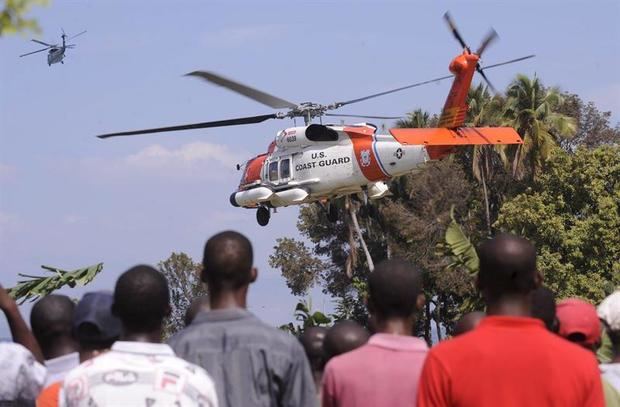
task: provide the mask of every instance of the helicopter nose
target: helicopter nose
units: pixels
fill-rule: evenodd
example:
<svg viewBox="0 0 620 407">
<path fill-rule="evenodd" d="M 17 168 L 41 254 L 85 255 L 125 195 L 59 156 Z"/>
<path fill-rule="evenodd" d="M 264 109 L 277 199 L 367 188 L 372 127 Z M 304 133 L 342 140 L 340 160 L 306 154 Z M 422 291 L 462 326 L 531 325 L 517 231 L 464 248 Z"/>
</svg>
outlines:
<svg viewBox="0 0 620 407">
<path fill-rule="evenodd" d="M 231 205 L 235 207 L 239 207 L 239 205 L 236 200 L 236 196 L 237 192 L 235 192 L 230 195 L 230 201 Z"/>
</svg>

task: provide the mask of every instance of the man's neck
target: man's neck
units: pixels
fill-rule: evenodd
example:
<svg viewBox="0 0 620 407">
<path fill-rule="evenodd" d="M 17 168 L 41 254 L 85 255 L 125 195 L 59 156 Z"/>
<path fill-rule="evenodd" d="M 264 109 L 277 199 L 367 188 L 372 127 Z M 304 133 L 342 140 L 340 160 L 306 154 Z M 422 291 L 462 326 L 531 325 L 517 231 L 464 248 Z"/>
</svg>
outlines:
<svg viewBox="0 0 620 407">
<path fill-rule="evenodd" d="M 134 331 L 124 326 L 124 333 L 119 340 L 133 342 L 161 343 L 162 337 L 162 328 L 160 327 L 151 331 L 145 332 L 140 332 Z"/>
<path fill-rule="evenodd" d="M 382 333 L 396 335 L 408 336 L 412 336 L 415 322 L 414 318 L 385 318 L 377 317 L 375 325 L 376 333 Z"/>
<path fill-rule="evenodd" d="M 56 343 L 45 350 L 44 354 L 45 360 L 48 360 L 67 355 L 78 351 L 78 344 L 70 338 L 65 338 L 63 339 L 59 339 Z"/>
<path fill-rule="evenodd" d="M 243 287 L 236 290 L 212 290 L 209 292 L 210 304 L 210 309 L 213 310 L 220 309 L 243 308 L 243 309 L 247 308 L 247 295 L 248 287 Z"/>
<path fill-rule="evenodd" d="M 486 314 L 489 316 L 504 316 L 527 317 L 531 317 L 531 302 L 528 297 L 518 296 L 513 296 L 490 302 L 487 302 Z"/>
</svg>

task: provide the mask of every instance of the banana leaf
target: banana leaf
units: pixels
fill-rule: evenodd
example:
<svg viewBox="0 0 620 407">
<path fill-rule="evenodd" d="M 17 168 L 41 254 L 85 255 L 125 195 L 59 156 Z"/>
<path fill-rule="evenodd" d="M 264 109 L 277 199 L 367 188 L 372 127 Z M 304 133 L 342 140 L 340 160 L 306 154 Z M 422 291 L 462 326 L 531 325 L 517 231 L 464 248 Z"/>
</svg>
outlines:
<svg viewBox="0 0 620 407">
<path fill-rule="evenodd" d="M 46 272 L 53 273 L 49 276 L 35 276 L 24 274 L 18 274 L 25 279 L 19 281 L 15 287 L 8 289 L 9 294 L 22 305 L 26 300 L 33 301 L 67 285 L 73 288 L 77 285 L 84 286 L 91 282 L 95 277 L 103 268 L 103 263 L 99 263 L 91 266 L 70 271 L 66 271 L 61 269 L 45 265 L 41 266 Z"/>
</svg>

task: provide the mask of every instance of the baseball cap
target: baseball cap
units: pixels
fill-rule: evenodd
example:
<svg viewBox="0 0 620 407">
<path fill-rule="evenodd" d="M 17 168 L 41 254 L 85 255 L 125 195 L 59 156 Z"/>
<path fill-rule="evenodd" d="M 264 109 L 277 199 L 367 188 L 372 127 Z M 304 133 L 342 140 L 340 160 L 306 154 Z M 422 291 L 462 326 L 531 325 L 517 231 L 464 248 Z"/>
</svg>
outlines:
<svg viewBox="0 0 620 407">
<path fill-rule="evenodd" d="M 583 335 L 584 339 L 577 342 L 582 345 L 593 345 L 601 341 L 601 328 L 599 319 L 595 307 L 591 304 L 580 299 L 573 298 L 560 301 L 557 305 L 556 314 L 560 324 L 559 331 L 559 335 L 568 339 L 572 336 L 579 334 Z"/>
<path fill-rule="evenodd" d="M 112 314 L 113 292 L 100 291 L 86 293 L 78 303 L 75 309 L 73 319 L 73 333 L 76 339 L 81 342 L 105 342 L 114 340 L 120 336 L 122 327 L 120 320 Z"/>
<path fill-rule="evenodd" d="M 604 299 L 598 307 L 597 311 L 599 318 L 605 322 L 608 326 L 610 330 L 616 332 L 620 332 L 620 289 L 617 289 L 616 291 Z"/>
</svg>

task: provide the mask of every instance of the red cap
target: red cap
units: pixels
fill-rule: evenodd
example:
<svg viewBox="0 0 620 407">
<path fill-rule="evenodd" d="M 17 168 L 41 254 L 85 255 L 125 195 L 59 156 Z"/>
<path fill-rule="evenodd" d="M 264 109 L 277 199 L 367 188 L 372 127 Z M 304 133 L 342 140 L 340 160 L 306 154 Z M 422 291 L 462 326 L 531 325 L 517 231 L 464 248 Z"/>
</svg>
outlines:
<svg viewBox="0 0 620 407">
<path fill-rule="evenodd" d="M 601 328 L 599 319 L 595 307 L 591 304 L 580 299 L 573 298 L 560 301 L 557 305 L 557 309 L 556 313 L 560 327 L 559 332 L 560 336 L 567 338 L 572 335 L 577 334 L 581 334 L 586 338 L 578 344 L 591 346 L 601 341 Z"/>
</svg>

